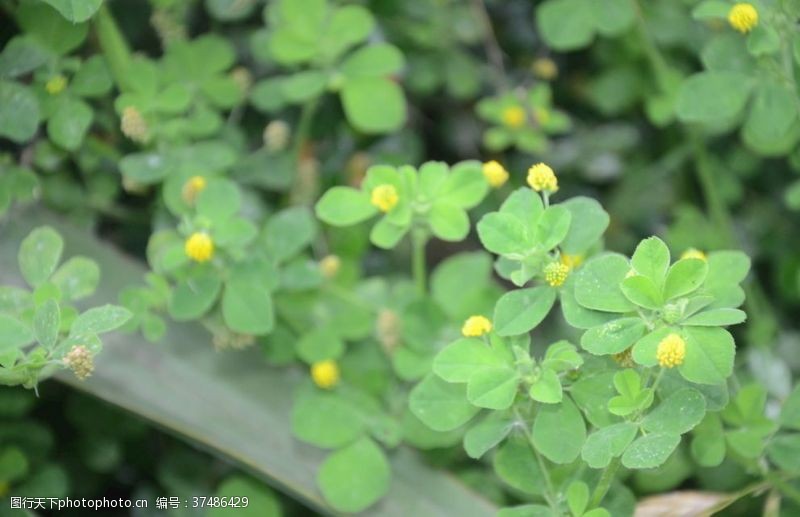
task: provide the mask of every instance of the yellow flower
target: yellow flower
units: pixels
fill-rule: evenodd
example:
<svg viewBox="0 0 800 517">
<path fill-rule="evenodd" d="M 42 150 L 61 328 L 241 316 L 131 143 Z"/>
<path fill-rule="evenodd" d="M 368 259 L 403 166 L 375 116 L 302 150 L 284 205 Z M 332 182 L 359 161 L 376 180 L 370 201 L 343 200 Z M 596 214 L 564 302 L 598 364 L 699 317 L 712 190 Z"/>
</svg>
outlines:
<svg viewBox="0 0 800 517">
<path fill-rule="evenodd" d="M 371 203 L 383 212 L 388 212 L 396 206 L 399 200 L 399 196 L 396 188 L 390 184 L 383 184 L 374 188 L 371 193 Z"/>
<path fill-rule="evenodd" d="M 212 258 L 214 251 L 214 243 L 208 234 L 203 232 L 195 232 L 185 241 L 185 252 L 188 257 L 197 262 L 206 262 Z"/>
<path fill-rule="evenodd" d="M 207 184 L 207 180 L 201 176 L 194 176 L 185 182 L 182 188 L 182 199 L 188 204 L 193 204 L 200 192 L 206 188 Z"/>
<path fill-rule="evenodd" d="M 46 82 L 45 86 L 45 90 L 51 95 L 56 95 L 62 92 L 67 86 L 68 82 L 65 76 L 61 74 L 59 74 L 52 77 Z"/>
<path fill-rule="evenodd" d="M 318 387 L 325 389 L 331 389 L 338 384 L 340 377 L 340 372 L 337 363 L 333 360 L 325 360 L 314 363 L 311 367 L 311 375 L 314 382 Z"/>
<path fill-rule="evenodd" d="M 570 267 L 560 262 L 551 262 L 545 266 L 543 271 L 545 280 L 551 287 L 559 287 L 565 282 L 569 275 Z"/>
<path fill-rule="evenodd" d="M 544 190 L 551 192 L 556 192 L 558 189 L 558 182 L 555 174 L 552 168 L 543 163 L 539 163 L 532 166 L 528 172 L 527 183 L 537 192 Z"/>
<path fill-rule="evenodd" d="M 334 277 L 340 269 L 341 265 L 341 260 L 338 256 L 334 255 L 328 255 L 319 261 L 319 267 L 321 272 L 324 277 L 329 279 Z"/>
<path fill-rule="evenodd" d="M 233 81 L 239 88 L 243 93 L 247 93 L 252 85 L 253 81 L 252 75 L 248 69 L 240 66 L 235 68 L 230 72 L 230 76 Z"/>
<path fill-rule="evenodd" d="M 533 63 L 533 72 L 538 78 L 549 81 L 557 77 L 558 73 L 558 69 L 556 64 L 552 59 L 545 57 L 537 58 Z"/>
<path fill-rule="evenodd" d="M 64 365 L 74 372 L 77 378 L 82 381 L 90 376 L 94 369 L 93 357 L 87 348 L 81 345 L 76 345 L 66 355 L 63 360 Z"/>
<path fill-rule="evenodd" d="M 659 365 L 666 368 L 672 368 L 681 365 L 684 361 L 686 344 L 682 337 L 675 333 L 671 333 L 663 339 L 658 345 L 656 355 Z"/>
<path fill-rule="evenodd" d="M 752 4 L 746 3 L 736 3 L 730 10 L 728 14 L 728 20 L 731 26 L 736 30 L 742 33 L 748 33 L 758 24 L 758 13 L 756 9 Z"/>
<path fill-rule="evenodd" d="M 685 259 L 689 258 L 698 259 L 705 261 L 707 261 L 707 255 L 702 251 L 695 248 L 690 248 L 681 253 L 680 259 Z"/>
<path fill-rule="evenodd" d="M 523 108 L 518 106 L 508 106 L 502 112 L 502 120 L 505 125 L 512 128 L 520 128 L 525 122 L 525 112 Z"/>
<path fill-rule="evenodd" d="M 493 328 L 490 320 L 484 316 L 476 315 L 468 318 L 463 325 L 462 330 L 462 334 L 466 337 L 478 337 L 489 333 Z"/>
<path fill-rule="evenodd" d="M 140 143 L 146 143 L 149 139 L 149 128 L 141 113 L 134 107 L 130 106 L 123 109 L 121 120 L 121 130 L 125 136 L 134 141 Z"/>
<path fill-rule="evenodd" d="M 508 171 L 501 164 L 493 160 L 483 164 L 482 169 L 483 174 L 489 185 L 497 189 L 507 182 L 509 175 Z"/>
<path fill-rule="evenodd" d="M 571 255 L 562 253 L 560 256 L 560 262 L 571 270 L 577 269 L 584 261 L 584 256 L 580 254 Z"/>
</svg>

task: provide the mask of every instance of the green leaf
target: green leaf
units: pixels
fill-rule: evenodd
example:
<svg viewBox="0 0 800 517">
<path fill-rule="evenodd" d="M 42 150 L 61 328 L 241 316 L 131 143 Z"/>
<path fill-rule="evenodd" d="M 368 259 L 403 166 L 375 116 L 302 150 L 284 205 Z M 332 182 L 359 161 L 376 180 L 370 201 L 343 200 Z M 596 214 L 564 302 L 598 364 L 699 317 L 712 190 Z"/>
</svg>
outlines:
<svg viewBox="0 0 800 517">
<path fill-rule="evenodd" d="M 47 62 L 50 55 L 37 41 L 28 36 L 23 35 L 19 35 L 10 39 L 0 55 L 0 77 L 12 78 L 24 75 L 36 69 Z"/>
<path fill-rule="evenodd" d="M 718 251 L 708 255 L 708 271 L 703 289 L 716 298 L 711 308 L 724 307 L 737 307 L 744 302 L 744 291 L 737 285 L 746 277 L 750 267 L 750 260 L 744 253 L 737 251 Z"/>
<path fill-rule="evenodd" d="M 226 281 L 222 301 L 222 312 L 225 323 L 234 331 L 251 335 L 268 334 L 274 326 L 274 316 L 272 298 L 260 267 L 241 267 L 233 271 L 231 277 Z"/>
<path fill-rule="evenodd" d="M 388 79 L 382 78 L 363 77 L 361 78 L 347 80 L 341 92 L 343 107 L 348 120 L 354 128 L 362 132 L 371 134 L 378 133 L 385 133 L 397 130 L 406 122 L 406 109 L 405 100 L 401 88 L 394 82 Z"/>
<path fill-rule="evenodd" d="M 796 473 L 800 472 L 800 434 L 794 434 L 780 435 L 769 442 L 767 453 L 771 461 L 784 471 Z"/>
<path fill-rule="evenodd" d="M 462 338 L 448 345 L 438 353 L 433 362 L 433 372 L 443 379 L 449 382 L 468 382 L 473 375 L 485 368 L 503 366 L 503 358 L 492 350 L 483 340 L 476 338 Z"/>
<path fill-rule="evenodd" d="M 316 390 L 302 396 L 295 402 L 292 412 L 292 431 L 298 439 L 321 448 L 332 449 L 342 447 L 354 441 L 365 434 L 364 423 L 356 407 L 346 399 L 335 393 L 329 393 Z"/>
<path fill-rule="evenodd" d="M 533 229 L 532 240 L 535 244 L 543 250 L 548 251 L 554 248 L 563 241 L 569 231 L 571 219 L 571 212 L 563 206 L 557 205 L 546 208 L 537 221 Z"/>
<path fill-rule="evenodd" d="M 722 384 L 732 374 L 735 351 L 735 347 L 733 337 L 723 329 L 715 327 L 686 327 L 684 331 L 686 342 L 686 355 L 683 363 L 679 368 L 681 374 L 689 381 L 701 384 Z"/>
<path fill-rule="evenodd" d="M 23 143 L 32 138 L 36 131 L 41 117 L 39 104 L 35 96 L 29 88 L 15 82 L 0 81 L 0 136 L 8 138 L 17 143 Z"/>
<path fill-rule="evenodd" d="M 516 190 L 508 196 L 501 206 L 500 212 L 504 214 L 513 215 L 527 226 L 532 226 L 535 221 L 538 220 L 544 210 L 543 203 L 539 194 L 527 187 L 523 187 Z"/>
<path fill-rule="evenodd" d="M 556 291 L 548 286 L 541 286 L 532 288 L 520 289 L 508 292 L 499 299 L 496 305 L 493 319 L 495 331 L 501 336 L 512 336 L 526 333 L 535 327 L 546 317 L 555 301 L 556 297 Z"/>
<path fill-rule="evenodd" d="M 583 334 L 581 338 L 581 347 L 593 354 L 598 355 L 605 355 L 614 354 L 622 352 L 631 346 L 642 337 L 646 329 L 645 323 L 639 318 L 620 318 L 590 329 Z"/>
<path fill-rule="evenodd" d="M 705 280 L 708 270 L 706 260 L 687 258 L 678 261 L 670 267 L 664 286 L 664 299 L 668 300 L 687 295 L 699 288 Z"/>
<path fill-rule="evenodd" d="M 52 276 L 51 280 L 59 289 L 66 300 L 80 300 L 92 294 L 97 287 L 100 279 L 100 272 L 96 262 L 86 257 L 77 256 L 69 259 L 57 269 Z"/>
<path fill-rule="evenodd" d="M 55 111 L 48 120 L 47 127 L 48 134 L 53 142 L 67 150 L 74 151 L 79 148 L 93 120 L 93 112 L 90 106 L 81 100 L 65 97 L 58 103 Z"/>
<path fill-rule="evenodd" d="M 37 287 L 47 280 L 53 272 L 60 260 L 63 248 L 63 239 L 52 227 L 44 226 L 35 229 L 23 240 L 19 248 L 18 259 L 20 270 L 30 286 Z"/>
<path fill-rule="evenodd" d="M 353 46 L 367 38 L 374 28 L 375 22 L 373 17 L 369 10 L 359 5 L 345 5 L 335 9 L 330 20 L 322 47 L 326 55 L 333 59 Z"/>
<path fill-rule="evenodd" d="M 338 186 L 330 189 L 325 193 L 316 205 L 316 214 L 323 222 L 335 226 L 349 226 L 363 221 L 375 215 L 378 211 L 370 202 L 370 198 L 368 194 L 349 187 Z"/>
<path fill-rule="evenodd" d="M 800 431 L 800 385 L 798 385 L 784 402 L 783 405 L 780 416 L 780 422 L 782 426 Z"/>
<path fill-rule="evenodd" d="M 699 312 L 683 321 L 681 325 L 694 326 L 723 326 L 739 324 L 745 321 L 746 317 L 746 312 L 737 309 L 721 308 Z"/>
<path fill-rule="evenodd" d="M 648 278 L 657 286 L 663 285 L 665 275 L 670 263 L 670 255 L 669 250 L 664 242 L 657 237 L 653 236 L 641 241 L 637 247 L 631 259 L 631 265 L 634 270 L 641 275 Z"/>
<path fill-rule="evenodd" d="M 544 368 L 559 372 L 571 370 L 579 368 L 583 363 L 583 359 L 574 345 L 565 340 L 561 340 L 549 346 L 542 361 L 541 366 Z"/>
<path fill-rule="evenodd" d="M 60 311 L 58 304 L 55 300 L 49 299 L 37 309 L 34 316 L 33 329 L 37 340 L 41 345 L 47 349 L 52 349 L 58 338 L 61 320 Z"/>
<path fill-rule="evenodd" d="M 608 408 L 611 413 L 620 416 L 626 416 L 645 409 L 652 404 L 654 396 L 653 390 L 648 388 L 642 390 L 640 377 L 636 370 L 628 368 L 620 371 L 615 374 L 613 380 L 614 385 L 619 395 L 609 400 L 608 404 Z"/>
<path fill-rule="evenodd" d="M 311 364 L 320 361 L 330 359 L 337 359 L 345 352 L 345 345 L 339 337 L 331 334 L 330 330 L 325 328 L 310 331 L 304 335 L 296 344 L 296 351 L 298 356 L 307 363 Z"/>
<path fill-rule="evenodd" d="M 471 427 L 464 436 L 463 444 L 468 456 L 474 459 L 479 459 L 487 452 L 502 442 L 514 427 L 514 421 L 507 418 L 498 418 L 494 415 L 490 415 L 477 424 Z"/>
<path fill-rule="evenodd" d="M 533 426 L 532 439 L 534 446 L 547 458 L 555 463 L 561 464 L 570 463 L 578 457 L 586 439 L 586 429 L 582 415 L 573 402 L 568 398 L 564 398 L 561 404 L 542 406 L 539 409 Z"/>
<path fill-rule="evenodd" d="M 705 415 L 706 409 L 705 399 L 701 393 L 691 388 L 684 388 L 672 394 L 645 417 L 642 422 L 642 427 L 649 432 L 664 432 L 672 434 L 684 434 L 699 424 Z"/>
<path fill-rule="evenodd" d="M 25 2 L 19 5 L 15 18 L 23 32 L 29 35 L 53 52 L 60 56 L 67 54 L 81 45 L 88 33 L 88 23 L 76 23 L 67 20 L 52 7 L 41 2 Z"/>
<path fill-rule="evenodd" d="M 555 50 L 561 51 L 576 50 L 589 44 L 594 36 L 594 27 L 592 3 L 586 0 L 548 0 L 537 7 L 536 18 L 538 31 L 546 43 Z"/>
<path fill-rule="evenodd" d="M 169 300 L 168 309 L 170 316 L 177 321 L 186 321 L 199 318 L 208 312 L 218 299 L 222 286 L 222 280 L 216 271 L 208 270 L 179 281 L 172 292 Z"/>
<path fill-rule="evenodd" d="M 303 206 L 296 206 L 282 210 L 271 217 L 266 224 L 263 231 L 264 243 L 267 253 L 276 260 L 280 262 L 292 257 L 311 244 L 316 235 L 316 223 L 309 209 Z"/>
<path fill-rule="evenodd" d="M 775 53 L 779 51 L 781 47 L 781 40 L 780 36 L 774 28 L 768 25 L 761 25 L 754 27 L 747 38 L 747 48 L 750 54 L 757 57 Z"/>
<path fill-rule="evenodd" d="M 724 459 L 726 450 L 725 439 L 722 423 L 717 413 L 708 412 L 704 420 L 693 430 L 693 439 L 691 443 L 691 451 L 692 455 L 699 465 L 706 467 L 715 467 L 722 463 Z"/>
<path fill-rule="evenodd" d="M 348 80 L 360 77 L 380 77 L 390 75 L 399 71 L 404 66 L 404 59 L 402 54 L 397 47 L 386 43 L 371 45 L 360 48 L 348 56 L 340 66 L 340 70 Z"/>
<path fill-rule="evenodd" d="M 95 12 L 99 9 L 102 4 L 103 0 L 43 0 L 59 11 L 63 17 L 74 23 L 84 22 L 93 16 Z"/>
<path fill-rule="evenodd" d="M 716 125 L 730 121 L 740 114 L 744 108 L 752 88 L 752 80 L 746 75 L 737 72 L 727 71 L 708 71 L 695 74 L 684 81 L 678 93 L 676 104 L 676 114 L 682 122 Z"/>
<path fill-rule="evenodd" d="M 567 504 L 573 516 L 583 516 L 589 501 L 589 489 L 587 484 L 581 481 L 575 481 L 570 484 L 566 492 Z"/>
<path fill-rule="evenodd" d="M 567 209 L 571 214 L 571 221 L 568 233 L 559 246 L 564 253 L 575 255 L 583 254 L 599 241 L 609 224 L 610 219 L 608 214 L 595 199 L 580 196 L 569 199 L 559 205 Z"/>
<path fill-rule="evenodd" d="M 660 309 L 663 304 L 663 300 L 661 295 L 661 291 L 657 285 L 649 278 L 638 274 L 627 277 L 623 280 L 620 286 L 623 293 L 629 300 L 635 304 L 648 309 L 655 310 Z"/>
<path fill-rule="evenodd" d="M 468 402 L 465 385 L 448 383 L 429 373 L 411 392 L 409 398 L 409 406 L 413 414 L 433 430 L 440 431 L 449 431 L 459 427 L 471 419 L 480 409 Z"/>
<path fill-rule="evenodd" d="M 315 70 L 308 70 L 284 77 L 281 83 L 282 93 L 282 97 L 295 104 L 302 104 L 318 97 L 323 94 L 327 85 L 327 77 L 321 71 Z"/>
<path fill-rule="evenodd" d="M 541 470 L 530 444 L 524 437 L 518 434 L 510 436 L 508 440 L 501 446 L 495 455 L 493 461 L 494 469 L 500 479 L 513 488 L 523 493 L 533 495 L 540 495 L 544 493 L 545 481 L 545 475 Z"/>
<path fill-rule="evenodd" d="M 575 297 L 582 306 L 599 311 L 624 313 L 635 310 L 635 306 L 626 298 L 621 290 L 620 285 L 630 269 L 627 259 L 621 255 L 615 254 L 607 254 L 595 258 L 589 261 L 578 271 L 575 286 Z"/>
<path fill-rule="evenodd" d="M 369 438 L 362 439 L 331 454 L 320 467 L 318 478 L 320 488 L 327 501 L 338 511 L 355 513 L 366 509 L 387 493 L 391 478 L 391 469 L 383 451 Z"/>
<path fill-rule="evenodd" d="M 235 501 L 239 498 L 247 498 L 248 502 L 247 508 L 242 506 L 237 508 L 213 507 L 209 508 L 206 514 L 209 517 L 229 517 L 232 513 L 236 513 L 238 517 L 279 517 L 283 515 L 278 498 L 267 485 L 242 475 L 234 474 L 223 481 L 217 489 L 215 496 L 222 501 Z M 238 3 L 238 0 L 233 0 Z"/>
<path fill-rule="evenodd" d="M 635 469 L 646 469 L 655 468 L 663 464 L 673 452 L 680 442 L 680 435 L 661 432 L 656 432 L 639 438 L 630 445 L 622 456 L 622 463 L 626 468 Z"/>
<path fill-rule="evenodd" d="M 561 402 L 563 395 L 561 382 L 556 372 L 549 369 L 544 369 L 541 375 L 530 387 L 529 394 L 531 398 L 539 402 L 551 404 L 555 404 Z"/>
<path fill-rule="evenodd" d="M 373 227 L 370 233 L 370 241 L 378 247 L 384 249 L 390 249 L 394 248 L 407 232 L 409 227 L 407 226 L 401 226 L 394 224 L 387 218 L 382 218 Z"/>
<path fill-rule="evenodd" d="M 4 354 L 29 344 L 36 338 L 31 329 L 15 318 L 9 315 L 0 313 L 0 354 Z"/>
<path fill-rule="evenodd" d="M 494 304 L 494 296 L 487 300 L 487 291 L 491 288 L 492 262 L 490 256 L 484 252 L 462 252 L 446 259 L 438 265 L 431 276 L 431 296 L 453 321 L 463 321 L 471 315 L 483 312 L 480 308 L 484 307 L 490 311 Z M 466 286 L 463 280 L 466 276 L 472 280 Z"/>
<path fill-rule="evenodd" d="M 629 422 L 624 422 L 607 426 L 602 428 L 589 435 L 582 449 L 581 454 L 582 459 L 587 463 L 589 467 L 596 469 L 604 468 L 608 466 L 612 458 L 622 455 L 625 450 L 635 437 L 638 431 L 637 426 Z"/>
<path fill-rule="evenodd" d="M 481 368 L 470 377 L 467 387 L 467 398 L 473 404 L 482 408 L 501 410 L 509 408 L 513 402 L 516 395 L 520 377 L 516 370 L 506 366 Z"/>
<path fill-rule="evenodd" d="M 792 91 L 783 84 L 774 80 L 766 79 L 757 87 L 750 111 L 742 129 L 743 139 L 748 146 L 760 154 L 770 156 L 782 155 L 791 151 L 800 137 L 798 129 L 798 111 L 785 108 L 797 102 Z"/>
<path fill-rule="evenodd" d="M 445 202 L 435 202 L 427 216 L 434 235 L 439 238 L 446 241 L 455 242 L 463 240 L 469 232 L 470 222 L 466 212 L 461 208 L 455 205 Z"/>
<path fill-rule="evenodd" d="M 211 179 L 203 190 L 198 195 L 196 201 L 196 208 L 198 214 L 208 218 L 212 223 L 217 222 L 221 222 L 238 213 L 241 205 L 241 194 L 239 189 L 235 183 L 226 179 Z"/>
<path fill-rule="evenodd" d="M 102 306 L 89 309 L 78 316 L 73 322 L 69 332 L 70 337 L 86 337 L 112 331 L 120 327 L 124 324 L 132 317 L 132 313 L 123 307 L 107 304 Z"/>
<path fill-rule="evenodd" d="M 446 177 L 440 193 L 440 199 L 465 209 L 473 208 L 483 200 L 489 190 L 489 186 L 482 173 L 482 164 L 475 160 L 466 160 L 458 163 L 451 167 L 450 173 Z"/>
<path fill-rule="evenodd" d="M 513 215 L 501 212 L 495 212 L 484 215 L 477 225 L 477 231 L 482 244 L 489 251 L 501 255 L 507 255 L 521 253 L 530 247 L 529 238 L 526 227 L 522 221 Z"/>
</svg>

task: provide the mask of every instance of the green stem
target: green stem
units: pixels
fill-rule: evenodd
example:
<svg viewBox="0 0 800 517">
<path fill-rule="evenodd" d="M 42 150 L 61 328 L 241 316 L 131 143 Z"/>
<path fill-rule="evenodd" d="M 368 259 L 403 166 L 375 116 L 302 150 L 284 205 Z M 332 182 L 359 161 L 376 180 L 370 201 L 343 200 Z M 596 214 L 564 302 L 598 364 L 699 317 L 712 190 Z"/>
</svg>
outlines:
<svg viewBox="0 0 800 517">
<path fill-rule="evenodd" d="M 521 415 L 518 408 L 514 406 L 514 413 L 516 418 L 520 423 L 528 444 L 533 452 L 536 460 L 545 482 L 545 492 L 544 497 L 551 509 L 554 515 L 561 515 L 558 505 L 556 493 L 550 477 L 546 462 L 533 443 L 531 434 L 528 428 L 528 423 Z"/>
<path fill-rule="evenodd" d="M 413 276 L 419 295 L 424 297 L 427 293 L 426 260 L 426 255 L 425 250 L 428 239 L 428 232 L 423 228 L 417 227 L 412 230 L 412 270 Z"/>
<path fill-rule="evenodd" d="M 294 136 L 292 152 L 297 162 L 299 163 L 302 147 L 309 138 L 311 127 L 311 123 L 319 103 L 319 96 L 304 105 L 302 109 Z"/>
<path fill-rule="evenodd" d="M 503 53 L 498 41 L 485 5 L 484 0 L 472 0 L 471 4 L 475 15 L 483 27 L 484 37 L 483 43 L 490 64 L 494 70 L 494 72 L 491 77 L 497 92 L 505 92 L 509 90 L 509 85 L 503 62 Z"/>
<path fill-rule="evenodd" d="M 131 53 L 128 44 L 118 26 L 107 4 L 103 4 L 99 9 L 94 19 L 95 28 L 100 46 L 109 66 L 116 85 L 120 91 L 128 91 L 128 71 L 131 60 Z"/>
<path fill-rule="evenodd" d="M 636 14 L 637 28 L 644 47 L 645 53 L 649 61 L 658 86 L 662 93 L 669 93 L 670 89 L 669 83 L 670 67 L 666 60 L 658 48 L 649 32 L 640 2 L 637 0 L 631 0 L 632 7 Z"/>
<path fill-rule="evenodd" d="M 615 477 L 617 471 L 621 463 L 620 457 L 615 457 L 604 470 L 593 492 L 589 506 L 589 508 L 595 508 L 599 506 L 607 493 Z"/>
</svg>

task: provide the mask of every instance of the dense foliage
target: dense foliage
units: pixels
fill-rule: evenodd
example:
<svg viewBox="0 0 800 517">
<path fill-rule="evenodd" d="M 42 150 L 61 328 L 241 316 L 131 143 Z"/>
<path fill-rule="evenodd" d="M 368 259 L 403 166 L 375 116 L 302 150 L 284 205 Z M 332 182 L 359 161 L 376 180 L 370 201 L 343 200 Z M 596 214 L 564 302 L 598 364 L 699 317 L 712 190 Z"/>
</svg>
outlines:
<svg viewBox="0 0 800 517">
<path fill-rule="evenodd" d="M 0 187 L 0 385 L 0 499 L 16 496 L 248 496 L 252 515 L 304 514 L 306 502 L 322 512 L 383 514 L 401 464 L 452 472 L 487 505 L 470 511 L 509 517 L 630 515 L 654 506 L 667 514 L 796 515 L 800 512 L 800 388 L 795 383 L 800 339 L 793 316 L 800 302 L 800 249 L 797 245 L 800 173 L 800 3 L 796 0 L 402 0 L 0 0 Z M 248 421 L 238 402 L 267 399 L 226 371 L 228 357 L 241 355 L 242 376 L 290 378 L 278 397 L 291 403 L 290 415 L 264 435 L 294 437 L 293 463 L 311 466 L 319 503 L 291 479 L 274 479 L 268 459 L 243 458 L 217 433 L 161 418 L 124 391 L 154 377 L 102 347 L 144 347 L 161 355 L 186 346 L 187 335 L 173 329 L 204 328 L 198 347 L 215 348 L 214 365 L 186 362 L 181 369 L 211 371 L 213 386 L 176 384 L 175 389 L 214 394 L 207 418 Z M 214 460 L 85 395 L 53 393 L 51 375 L 118 404 L 218 453 Z M 86 243 L 96 238 L 147 266 L 140 279 L 112 260 L 93 257 Z M 227 465 L 226 460 L 266 477 L 282 495 Z M 448 515 L 448 505 L 422 510 L 403 501 L 410 514 Z M 164 451 L 164 459 L 140 456 L 141 448 Z M 131 369 L 124 379 L 101 373 Z M 77 454 L 58 452 L 77 443 Z M 308 446 L 323 455 L 310 461 Z"/>
</svg>

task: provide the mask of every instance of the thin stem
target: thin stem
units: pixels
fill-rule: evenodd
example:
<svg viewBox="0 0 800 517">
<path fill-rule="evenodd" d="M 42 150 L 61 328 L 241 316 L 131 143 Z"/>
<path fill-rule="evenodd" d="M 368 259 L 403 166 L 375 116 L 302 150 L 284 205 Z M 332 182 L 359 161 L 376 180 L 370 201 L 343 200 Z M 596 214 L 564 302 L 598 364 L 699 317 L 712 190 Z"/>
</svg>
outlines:
<svg viewBox="0 0 800 517">
<path fill-rule="evenodd" d="M 661 53 L 648 30 L 646 22 L 641 5 L 639 0 L 631 0 L 632 7 L 636 14 L 637 27 L 648 59 L 657 83 L 662 93 L 668 93 L 670 89 L 669 85 L 670 67 L 663 55 Z"/>
<path fill-rule="evenodd" d="M 621 463 L 620 457 L 615 457 L 604 470 L 593 492 L 589 506 L 589 508 L 594 508 L 599 506 L 607 493 L 615 477 L 617 471 Z"/>
<path fill-rule="evenodd" d="M 427 293 L 426 253 L 425 250 L 428 239 L 428 232 L 423 228 L 417 227 L 412 230 L 412 273 L 419 295 L 424 297 Z"/>
<path fill-rule="evenodd" d="M 518 408 L 514 406 L 514 413 L 517 420 L 521 423 L 521 427 L 526 438 L 527 442 L 534 454 L 536 460 L 545 482 L 545 492 L 544 497 L 551 509 L 555 515 L 561 515 L 558 506 L 556 493 L 550 477 L 546 462 L 533 443 L 531 434 L 526 421 L 520 413 Z"/>
<path fill-rule="evenodd" d="M 483 0 L 472 0 L 471 5 L 476 17 L 482 25 L 485 37 L 483 39 L 485 51 L 488 57 L 490 63 L 495 72 L 491 77 L 497 91 L 504 92 L 509 90 L 509 85 L 503 62 L 503 53 L 497 39 L 492 25 L 491 20 Z"/>
<path fill-rule="evenodd" d="M 298 164 L 299 162 L 303 146 L 309 138 L 311 127 L 311 123 L 319 103 L 319 98 L 315 98 L 304 105 L 302 109 L 294 136 L 292 152 Z"/>
<path fill-rule="evenodd" d="M 95 27 L 99 43 L 105 58 L 108 62 L 111 73 L 117 86 L 120 91 L 126 91 L 129 76 L 128 71 L 131 60 L 131 53 L 128 44 L 118 26 L 108 5 L 104 3 L 99 9 L 94 19 Z"/>
</svg>

